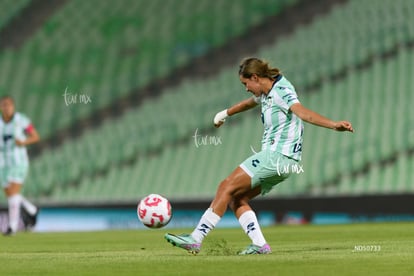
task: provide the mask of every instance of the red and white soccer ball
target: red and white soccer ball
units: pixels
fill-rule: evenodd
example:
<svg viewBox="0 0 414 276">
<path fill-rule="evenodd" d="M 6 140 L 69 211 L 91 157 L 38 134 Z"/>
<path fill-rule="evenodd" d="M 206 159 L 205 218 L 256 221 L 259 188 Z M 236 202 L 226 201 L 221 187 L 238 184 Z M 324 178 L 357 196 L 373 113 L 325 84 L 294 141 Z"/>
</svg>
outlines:
<svg viewBox="0 0 414 276">
<path fill-rule="evenodd" d="M 142 199 L 139 203 L 137 207 L 137 211 L 138 219 L 146 226 L 150 228 L 159 228 L 163 227 L 167 225 L 171 219 L 172 215 L 172 210 L 170 202 L 162 196 L 158 194 L 150 194 Z"/>
</svg>

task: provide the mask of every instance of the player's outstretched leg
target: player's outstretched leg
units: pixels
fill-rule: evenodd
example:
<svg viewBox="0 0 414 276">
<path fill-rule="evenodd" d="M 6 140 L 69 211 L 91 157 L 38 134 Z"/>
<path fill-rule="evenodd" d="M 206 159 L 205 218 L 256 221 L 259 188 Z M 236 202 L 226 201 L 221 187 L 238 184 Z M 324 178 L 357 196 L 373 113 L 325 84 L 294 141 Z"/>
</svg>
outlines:
<svg viewBox="0 0 414 276">
<path fill-rule="evenodd" d="M 10 236 L 14 235 L 17 231 L 20 214 L 20 209 L 21 199 L 19 194 L 13 194 L 15 195 L 8 196 L 8 205 L 9 221 L 9 225 L 6 232 L 2 233 L 6 236 Z"/>
<path fill-rule="evenodd" d="M 169 233 L 165 235 L 165 239 L 170 243 L 177 247 L 182 248 L 186 250 L 191 253 L 196 254 L 200 252 L 201 244 L 206 235 L 213 229 L 215 228 L 221 217 L 214 213 L 213 208 L 208 208 L 202 216 L 198 224 L 191 234 L 174 235 Z"/>
<path fill-rule="evenodd" d="M 201 244 L 202 243 L 197 243 L 192 237 L 192 236 L 188 234 L 176 235 L 168 233 L 164 236 L 168 242 L 177 247 L 187 250 L 189 253 L 196 254 L 200 252 Z"/>
<path fill-rule="evenodd" d="M 177 247 L 182 248 L 186 250 L 191 253 L 196 254 L 200 252 L 201 244 L 206 235 L 216 226 L 221 217 L 214 213 L 213 208 L 208 208 L 202 216 L 198 224 L 191 234 L 174 235 L 169 233 L 165 235 L 165 239 L 170 243 Z"/>
<path fill-rule="evenodd" d="M 199 253 L 203 239 L 207 236 L 210 231 L 214 229 L 227 209 L 228 205 L 236 193 L 244 193 L 250 190 L 250 176 L 239 167 L 237 167 L 226 179 L 221 182 L 217 190 L 216 195 L 209 207 L 202 216 L 196 227 L 191 234 L 180 235 L 166 234 L 165 239 L 170 243 L 177 247 L 182 248 L 192 253 Z"/>
</svg>

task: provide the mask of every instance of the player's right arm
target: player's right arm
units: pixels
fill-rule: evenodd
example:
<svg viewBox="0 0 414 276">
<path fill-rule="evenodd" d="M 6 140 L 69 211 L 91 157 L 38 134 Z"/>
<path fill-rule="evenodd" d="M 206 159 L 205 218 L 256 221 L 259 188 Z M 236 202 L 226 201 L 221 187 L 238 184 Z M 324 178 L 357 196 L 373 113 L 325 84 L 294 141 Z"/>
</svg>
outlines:
<svg viewBox="0 0 414 276">
<path fill-rule="evenodd" d="M 321 115 L 320 114 L 309 109 L 305 107 L 299 103 L 294 103 L 290 108 L 293 113 L 303 120 L 309 123 L 319 126 L 336 130 L 337 131 L 345 131 L 354 132 L 354 130 L 351 123 L 347 121 L 334 121 Z"/>
<path fill-rule="evenodd" d="M 224 110 L 217 113 L 214 118 L 214 126 L 216 127 L 220 127 L 224 122 L 227 117 L 250 109 L 258 105 L 254 97 L 253 97 L 246 99 Z"/>
<path fill-rule="evenodd" d="M 26 134 L 27 138 L 24 140 L 22 140 L 16 139 L 15 142 L 17 146 L 25 146 L 33 144 L 39 142 L 40 138 L 40 137 L 37 131 L 33 125 L 32 124 L 28 124 L 30 125 L 24 130 Z"/>
</svg>

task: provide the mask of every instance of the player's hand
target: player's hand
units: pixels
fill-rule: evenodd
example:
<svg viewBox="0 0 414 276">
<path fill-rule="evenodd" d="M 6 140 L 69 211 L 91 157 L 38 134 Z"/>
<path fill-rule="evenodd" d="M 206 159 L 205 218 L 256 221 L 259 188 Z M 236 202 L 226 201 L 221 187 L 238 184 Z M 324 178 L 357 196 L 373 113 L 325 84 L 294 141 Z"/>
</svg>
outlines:
<svg viewBox="0 0 414 276">
<path fill-rule="evenodd" d="M 354 132 L 354 130 L 351 123 L 347 121 L 337 121 L 334 126 L 334 130 L 339 131 L 345 131 Z"/>
<path fill-rule="evenodd" d="M 218 128 L 219 127 L 224 123 L 226 118 L 228 117 L 227 110 L 226 108 L 225 110 L 218 112 L 215 116 L 213 120 L 214 126 Z"/>
<path fill-rule="evenodd" d="M 26 145 L 24 141 L 17 139 L 15 139 L 15 144 L 18 146 L 25 146 Z"/>
</svg>

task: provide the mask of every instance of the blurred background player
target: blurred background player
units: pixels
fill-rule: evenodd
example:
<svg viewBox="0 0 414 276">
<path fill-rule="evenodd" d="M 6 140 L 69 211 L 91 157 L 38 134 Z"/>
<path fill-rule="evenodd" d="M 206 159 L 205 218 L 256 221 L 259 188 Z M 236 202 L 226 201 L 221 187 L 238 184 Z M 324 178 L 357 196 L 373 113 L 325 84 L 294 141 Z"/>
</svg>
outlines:
<svg viewBox="0 0 414 276">
<path fill-rule="evenodd" d="M 1 113 L 0 128 L 1 139 L 0 144 L 0 177 L 1 183 L 8 201 L 9 225 L 4 235 L 11 235 L 17 232 L 20 215 L 20 211 L 22 211 L 23 221 L 26 228 L 33 227 L 36 223 L 38 208 L 20 194 L 23 183 L 27 175 L 29 166 L 29 161 L 26 146 L 35 143 L 39 141 L 39 135 L 29 119 L 24 115 L 15 111 L 15 104 L 13 98 L 9 96 L 4 96 L 0 98 L 0 109 Z"/>
<path fill-rule="evenodd" d="M 294 86 L 280 73 L 279 69 L 269 67 L 268 63 L 256 58 L 248 58 L 243 61 L 239 68 L 240 81 L 253 96 L 218 113 L 214 119 L 215 126 L 220 127 L 227 117 L 250 109 L 261 103 L 261 115 L 264 126 L 264 132 L 262 140 L 262 150 L 248 158 L 225 179 L 220 183 L 215 196 L 210 206 L 202 216 L 197 226 L 191 234 L 176 235 L 170 234 L 165 235 L 166 240 L 174 245 L 193 253 L 198 253 L 204 238 L 217 224 L 226 211 L 228 206 L 232 209 L 241 226 L 253 243 L 239 254 L 266 254 L 271 253 L 271 249 L 264 238 L 255 213 L 249 205 L 249 201 L 260 194 L 266 194 L 276 185 L 284 180 L 292 173 L 291 169 L 298 166 L 298 162 L 301 161 L 303 133 L 303 121 L 319 126 L 339 131 L 353 131 L 351 123 L 347 121 L 333 121 L 315 112 L 304 107 L 299 101 Z"/>
</svg>

